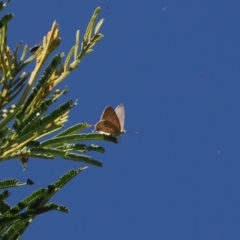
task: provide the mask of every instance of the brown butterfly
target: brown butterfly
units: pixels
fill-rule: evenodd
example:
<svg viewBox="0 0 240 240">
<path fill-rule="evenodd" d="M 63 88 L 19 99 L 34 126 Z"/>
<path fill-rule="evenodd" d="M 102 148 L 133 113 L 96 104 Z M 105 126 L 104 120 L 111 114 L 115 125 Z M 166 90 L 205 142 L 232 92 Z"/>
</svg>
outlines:
<svg viewBox="0 0 240 240">
<path fill-rule="evenodd" d="M 125 111 L 124 106 L 125 105 L 121 104 L 117 106 L 115 110 L 110 106 L 106 107 L 103 112 L 100 120 L 95 126 L 95 130 L 101 133 L 106 133 L 104 134 L 112 135 L 116 137 L 118 137 L 122 134 L 125 133 L 124 127 L 125 115 Z"/>
</svg>

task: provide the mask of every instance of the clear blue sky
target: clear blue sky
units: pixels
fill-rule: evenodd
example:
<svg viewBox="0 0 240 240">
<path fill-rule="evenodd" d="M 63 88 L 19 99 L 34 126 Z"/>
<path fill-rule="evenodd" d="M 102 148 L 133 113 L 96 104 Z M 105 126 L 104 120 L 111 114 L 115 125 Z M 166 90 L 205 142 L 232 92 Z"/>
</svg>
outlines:
<svg viewBox="0 0 240 240">
<path fill-rule="evenodd" d="M 40 41 L 42 37 L 51 27 L 53 21 L 57 20 L 60 26 L 62 42 L 59 51 L 67 52 L 74 43 L 76 30 L 80 29 L 82 35 L 91 16 L 96 7 L 100 6 L 102 10 L 100 15 L 105 21 L 101 31 L 105 37 L 94 49 L 93 53 L 85 58 L 79 67 L 61 86 L 68 85 L 69 91 L 68 98 L 78 99 L 78 104 L 71 113 L 68 126 L 81 122 L 95 123 L 99 120 L 102 110 L 108 105 L 115 107 L 120 103 L 124 103 L 126 110 L 126 134 L 120 139 L 120 144 L 102 143 L 106 150 L 105 154 L 90 154 L 105 164 L 102 169 L 91 166 L 57 194 L 52 201 L 68 206 L 71 211 L 67 214 L 52 212 L 39 216 L 28 229 L 23 239 L 43 239 L 126 240 L 136 239 L 141 240 L 199 240 L 240 239 L 240 195 L 239 191 L 240 177 L 240 53 L 240 2 L 236 0 L 202 1 L 185 0 L 159 1 L 81 1 L 77 0 L 59 1 L 19 1 L 13 0 L 7 11 L 15 13 L 15 18 L 9 25 L 9 44 L 12 48 L 21 40 L 32 45 Z M 18 177 L 22 182 L 31 177 L 35 182 L 35 186 L 11 190 L 13 204 L 39 187 L 44 187 L 53 182 L 70 169 L 85 166 L 79 163 L 58 159 L 54 161 L 42 161 L 31 158 L 27 171 L 23 172 L 18 160 L 1 164 L 1 178 Z M 129 131 L 139 131 L 138 136 Z"/>
</svg>

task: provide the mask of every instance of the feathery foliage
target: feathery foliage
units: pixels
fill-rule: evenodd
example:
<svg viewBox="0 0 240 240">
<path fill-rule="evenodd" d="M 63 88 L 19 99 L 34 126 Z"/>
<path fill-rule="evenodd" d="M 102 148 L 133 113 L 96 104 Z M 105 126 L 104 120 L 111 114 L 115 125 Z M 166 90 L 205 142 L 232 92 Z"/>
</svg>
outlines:
<svg viewBox="0 0 240 240">
<path fill-rule="evenodd" d="M 55 102 L 68 92 L 67 88 L 63 89 L 57 89 L 58 84 L 65 80 L 71 72 L 77 68 L 85 56 L 93 51 L 93 47 L 104 37 L 99 32 L 104 20 L 96 21 L 100 11 L 99 6 L 93 13 L 82 40 L 80 42 L 80 31 L 76 31 L 76 41 L 64 60 L 64 53 L 58 53 L 51 57 L 52 52 L 57 49 L 61 42 L 60 34 L 57 22 L 53 23 L 51 30 L 43 37 L 42 44 L 29 49 L 28 45 L 21 42 L 12 51 L 8 45 L 7 38 L 8 22 L 13 19 L 14 14 L 7 14 L 0 19 L 0 162 L 18 158 L 25 170 L 28 159 L 35 158 L 48 160 L 56 157 L 85 163 L 100 167 L 104 165 L 99 161 L 85 154 L 92 151 L 104 153 L 105 149 L 100 146 L 92 144 L 88 145 L 84 142 L 104 140 L 117 143 L 116 137 L 99 133 L 81 133 L 93 126 L 87 123 L 79 123 L 62 131 L 64 125 L 68 120 L 68 115 L 72 108 L 76 106 L 76 101 L 71 99 L 55 107 Z M 6 201 L 10 196 L 10 191 L 4 190 L 0 193 L 0 239 L 20 239 L 27 228 L 38 215 L 54 210 L 61 211 L 67 213 L 68 209 L 61 205 L 54 203 L 48 203 L 52 196 L 87 167 L 72 170 L 63 175 L 60 180 L 48 186 L 37 190 L 14 206 L 10 206 Z M 28 179 L 24 184 L 15 179 L 0 180 L 0 189 L 4 189 L 33 185 L 33 181 Z M 35 62 L 34 69 L 29 73 L 23 71 L 31 62 Z M 9 4 L 10 0 L 5 3 L 0 2 L 0 12 Z M 44 63 L 48 66 L 43 69 Z"/>
<path fill-rule="evenodd" d="M 63 187 L 70 181 L 80 173 L 87 168 L 86 167 L 75 170 L 71 170 L 65 174 L 57 181 L 46 188 L 42 188 L 37 190 L 14 206 L 9 206 L 4 200 L 10 196 L 9 191 L 4 191 L 0 196 L 0 235 L 1 239 L 16 239 L 22 236 L 22 235 L 29 225 L 32 223 L 36 216 L 54 210 L 60 211 L 66 213 L 69 211 L 66 207 L 55 203 L 48 203 L 49 200 Z M 19 182 L 16 180 L 11 180 L 13 182 Z M 9 186 L 11 186 L 10 180 L 6 181 L 9 181 Z"/>
<path fill-rule="evenodd" d="M 53 51 L 58 47 L 61 42 L 60 33 L 58 28 L 58 24 L 54 22 L 52 28 L 44 38 L 42 43 L 31 56 L 27 58 L 28 45 L 25 45 L 20 59 L 17 57 L 21 48 L 21 43 L 17 45 L 13 55 L 7 44 L 7 21 L 0 30 L 0 39 L 5 39 L 1 44 L 0 54 L 2 63 L 0 69 L 2 76 L 0 80 L 2 87 L 0 94 L 0 161 L 9 160 L 18 157 L 19 159 L 36 157 L 46 159 L 52 159 L 55 157 L 61 157 L 65 159 L 76 161 L 80 161 L 98 166 L 103 166 L 99 162 L 84 154 L 87 151 L 92 151 L 98 149 L 102 150 L 97 152 L 104 152 L 103 148 L 98 146 L 94 148 L 83 144 L 80 150 L 79 145 L 73 146 L 79 142 L 86 141 L 104 140 L 117 143 L 117 139 L 113 136 L 110 136 L 98 133 L 82 133 L 80 132 L 92 126 L 86 123 L 80 123 L 67 129 L 57 133 L 53 138 L 46 139 L 47 136 L 62 129 L 67 121 L 70 110 L 76 106 L 76 101 L 70 100 L 49 112 L 50 107 L 52 108 L 54 103 L 60 99 L 62 95 L 67 93 L 67 89 L 55 89 L 57 85 L 61 82 L 74 70 L 78 67 L 84 56 L 91 52 L 93 47 L 103 36 L 99 31 L 103 23 L 103 19 L 96 24 L 96 20 L 101 8 L 97 8 L 94 13 L 89 23 L 80 45 L 80 31 L 76 32 L 76 42 L 69 52 L 63 64 L 64 53 L 56 54 L 51 60 L 39 78 L 38 75 L 47 59 Z M 35 69 L 30 73 L 21 72 L 31 61 L 35 61 Z M 21 93 L 19 101 L 13 102 L 15 97 Z M 38 141 L 38 146 L 33 146 L 29 143 Z M 44 142 L 40 141 L 44 136 Z"/>
</svg>

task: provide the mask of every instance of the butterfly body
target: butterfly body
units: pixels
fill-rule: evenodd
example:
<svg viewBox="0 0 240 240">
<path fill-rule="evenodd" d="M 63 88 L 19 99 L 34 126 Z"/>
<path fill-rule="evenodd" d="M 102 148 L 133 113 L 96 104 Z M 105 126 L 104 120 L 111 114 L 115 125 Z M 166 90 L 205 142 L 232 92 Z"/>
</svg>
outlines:
<svg viewBox="0 0 240 240">
<path fill-rule="evenodd" d="M 118 137 L 125 132 L 124 128 L 125 112 L 124 106 L 123 104 L 119 104 L 115 110 L 110 106 L 106 107 L 103 112 L 100 120 L 95 126 L 95 130 L 101 133 L 102 133 L 115 136 L 116 137 Z"/>
</svg>

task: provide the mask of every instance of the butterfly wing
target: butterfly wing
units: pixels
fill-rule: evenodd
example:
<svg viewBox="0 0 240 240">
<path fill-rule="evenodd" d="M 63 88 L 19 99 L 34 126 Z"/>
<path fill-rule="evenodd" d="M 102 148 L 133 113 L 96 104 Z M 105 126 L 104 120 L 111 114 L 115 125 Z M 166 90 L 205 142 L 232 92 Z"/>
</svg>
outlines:
<svg viewBox="0 0 240 240">
<path fill-rule="evenodd" d="M 110 106 L 109 106 L 105 108 L 102 114 L 100 122 L 101 121 L 107 121 L 112 123 L 115 127 L 115 128 L 119 129 L 119 133 L 121 131 L 121 127 L 119 119 L 116 113 L 112 107 Z"/>
<path fill-rule="evenodd" d="M 124 128 L 125 116 L 125 111 L 124 106 L 125 105 L 121 104 L 117 106 L 115 110 L 116 113 L 118 117 L 120 124 L 122 133 L 123 132 L 125 132 Z"/>
<path fill-rule="evenodd" d="M 102 114 L 100 121 L 103 120 L 107 120 L 109 117 L 110 119 L 113 114 L 114 116 L 114 109 L 110 106 L 109 106 L 105 108 Z"/>
<path fill-rule="evenodd" d="M 96 131 L 105 133 L 116 136 L 120 135 L 120 132 L 118 127 L 111 122 L 106 120 L 101 120 L 103 121 L 99 121 L 95 126 Z"/>
</svg>

